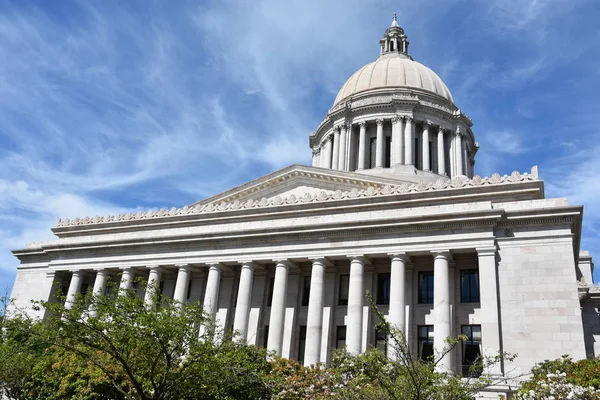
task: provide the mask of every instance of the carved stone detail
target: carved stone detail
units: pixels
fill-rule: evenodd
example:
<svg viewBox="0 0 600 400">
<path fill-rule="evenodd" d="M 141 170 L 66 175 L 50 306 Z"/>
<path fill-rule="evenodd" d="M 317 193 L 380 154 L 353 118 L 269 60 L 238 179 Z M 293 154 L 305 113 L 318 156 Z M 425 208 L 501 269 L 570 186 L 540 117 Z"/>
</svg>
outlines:
<svg viewBox="0 0 600 400">
<path fill-rule="evenodd" d="M 377 118 L 379 119 L 375 119 L 377 120 L 375 121 L 378 126 L 379 126 L 383 125 L 384 121 L 382 118 Z"/>
</svg>

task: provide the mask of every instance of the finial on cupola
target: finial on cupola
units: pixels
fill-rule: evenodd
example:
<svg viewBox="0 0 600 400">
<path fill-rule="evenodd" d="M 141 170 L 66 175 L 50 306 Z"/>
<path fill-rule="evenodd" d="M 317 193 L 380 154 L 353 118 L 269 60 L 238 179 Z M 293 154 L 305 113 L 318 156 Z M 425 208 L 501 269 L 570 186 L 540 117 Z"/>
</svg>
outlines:
<svg viewBox="0 0 600 400">
<path fill-rule="evenodd" d="M 393 27 L 399 27 L 398 23 L 397 22 L 397 15 L 395 12 L 393 15 L 393 21 L 391 25 Z"/>
<path fill-rule="evenodd" d="M 386 54 L 393 53 L 402 55 L 411 58 L 408 55 L 408 45 L 409 43 L 403 29 L 399 25 L 397 21 L 397 14 L 393 13 L 393 20 L 391 24 L 384 33 L 384 37 L 380 40 L 381 54 Z"/>
</svg>

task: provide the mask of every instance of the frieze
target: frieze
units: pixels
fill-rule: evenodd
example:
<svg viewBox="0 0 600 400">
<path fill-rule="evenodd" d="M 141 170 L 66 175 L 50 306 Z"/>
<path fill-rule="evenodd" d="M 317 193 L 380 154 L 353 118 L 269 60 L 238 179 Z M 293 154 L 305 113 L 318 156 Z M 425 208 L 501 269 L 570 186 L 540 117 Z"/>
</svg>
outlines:
<svg viewBox="0 0 600 400">
<path fill-rule="evenodd" d="M 507 184 L 526 181 L 538 181 L 538 169 L 535 165 L 528 174 L 515 171 L 510 175 L 500 176 L 497 172 L 490 177 L 482 177 L 475 175 L 471 180 L 464 177 L 456 177 L 449 181 L 440 179 L 433 183 L 422 182 L 415 184 L 384 185 L 378 188 L 370 186 L 365 189 L 360 189 L 355 188 L 349 191 L 338 190 L 332 193 L 320 192 L 314 195 L 309 193 L 299 196 L 293 194 L 287 197 L 276 196 L 268 199 L 264 197 L 259 200 L 250 199 L 243 201 L 236 200 L 228 202 L 224 201 L 193 206 L 185 206 L 181 208 L 174 207 L 170 209 L 149 210 L 145 212 L 127 213 L 113 215 L 65 219 L 58 218 L 56 227 L 64 227 L 139 220 L 146 220 L 194 214 L 202 214 L 251 209 L 286 206 L 361 198 L 390 196 L 394 195 L 426 192 L 471 187 Z"/>
</svg>

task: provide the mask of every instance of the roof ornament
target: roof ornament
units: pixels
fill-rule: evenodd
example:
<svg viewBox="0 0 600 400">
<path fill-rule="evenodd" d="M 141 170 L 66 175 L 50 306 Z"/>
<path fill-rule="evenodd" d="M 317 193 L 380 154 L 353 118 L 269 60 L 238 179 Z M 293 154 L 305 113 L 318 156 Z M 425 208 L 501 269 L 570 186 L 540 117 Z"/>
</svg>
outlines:
<svg viewBox="0 0 600 400">
<path fill-rule="evenodd" d="M 393 15 L 393 20 L 391 26 L 392 27 L 399 27 L 398 23 L 397 22 L 397 15 L 395 12 Z"/>
<path fill-rule="evenodd" d="M 400 55 L 409 58 L 408 51 L 408 47 L 409 43 L 402 27 L 400 27 L 397 21 L 397 14 L 393 13 L 393 20 L 391 24 L 384 33 L 384 37 L 379 41 L 380 45 L 380 55 L 392 53 Z"/>
</svg>

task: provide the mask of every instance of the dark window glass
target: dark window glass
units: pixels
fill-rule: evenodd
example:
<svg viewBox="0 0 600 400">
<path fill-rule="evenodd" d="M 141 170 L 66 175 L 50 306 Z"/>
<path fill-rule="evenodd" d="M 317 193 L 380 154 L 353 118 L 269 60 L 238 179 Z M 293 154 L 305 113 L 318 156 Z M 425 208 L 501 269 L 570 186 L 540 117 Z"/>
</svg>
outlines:
<svg viewBox="0 0 600 400">
<path fill-rule="evenodd" d="M 480 302 L 479 275 L 477 270 L 465 270 L 461 272 L 461 302 L 464 303 L 476 302 Z"/>
<path fill-rule="evenodd" d="M 369 168 L 375 168 L 376 164 L 376 155 L 377 139 L 375 138 L 370 138 L 369 160 Z"/>
<path fill-rule="evenodd" d="M 419 275 L 419 293 L 418 300 L 419 304 L 433 304 L 434 290 L 434 275 L 431 271 L 429 272 L 421 272 Z"/>
<path fill-rule="evenodd" d="M 385 152 L 384 167 L 389 168 L 391 165 L 391 137 L 387 136 L 385 139 Z"/>
<path fill-rule="evenodd" d="M 62 296 L 66 296 L 68 293 L 68 285 L 61 284 L 60 287 L 60 291 Z"/>
<path fill-rule="evenodd" d="M 389 305 L 390 299 L 390 273 L 383 273 L 378 275 L 377 284 L 377 305 Z"/>
<path fill-rule="evenodd" d="M 376 328 L 375 334 L 376 342 L 376 347 L 380 350 L 385 353 L 387 352 L 387 339 L 385 331 Z"/>
<path fill-rule="evenodd" d="M 191 279 L 188 283 L 188 287 L 187 294 L 186 298 L 189 299 L 190 299 L 191 294 L 192 290 L 192 286 L 193 282 Z"/>
<path fill-rule="evenodd" d="M 266 348 L 267 348 L 268 337 L 269 333 L 269 325 L 265 325 L 263 329 L 264 334 L 263 341 L 263 347 Z"/>
<path fill-rule="evenodd" d="M 433 335 L 434 329 L 432 325 L 418 326 L 419 335 L 418 338 L 418 353 L 421 360 L 431 360 L 434 354 L 433 347 L 433 343 L 434 339 Z"/>
<path fill-rule="evenodd" d="M 270 307 L 271 307 L 274 288 L 274 284 L 275 278 L 273 277 L 271 277 L 269 282 L 269 286 L 267 302 L 267 306 Z"/>
<path fill-rule="evenodd" d="M 86 294 L 86 293 L 90 288 L 89 284 L 82 284 L 81 288 L 81 292 L 82 294 Z"/>
<path fill-rule="evenodd" d="M 306 326 L 300 326 L 299 333 L 299 339 L 298 356 L 297 358 L 298 362 L 302 363 L 304 362 L 304 358 L 306 341 Z"/>
<path fill-rule="evenodd" d="M 420 142 L 418 138 L 415 138 L 414 147 L 414 166 L 418 169 L 422 169 L 422 167 L 420 164 L 420 158 L 419 143 Z"/>
<path fill-rule="evenodd" d="M 159 284 L 159 293 L 162 294 L 163 294 L 165 283 L 165 281 L 161 281 Z"/>
<path fill-rule="evenodd" d="M 481 325 L 466 325 L 462 327 L 462 334 L 468 338 L 462 344 L 463 355 L 462 360 L 462 372 L 463 376 L 477 377 L 481 375 L 481 367 L 473 366 L 478 362 L 481 355 Z"/>
<path fill-rule="evenodd" d="M 310 293 L 311 276 L 306 276 L 304 277 L 303 286 L 302 302 L 301 305 L 304 306 L 308 306 L 309 303 Z"/>
<path fill-rule="evenodd" d="M 449 135 L 444 134 L 444 138 L 445 156 L 445 167 L 446 175 L 450 177 L 451 176 L 451 172 L 450 168 L 451 164 L 450 156 L 451 138 Z"/>
<path fill-rule="evenodd" d="M 433 142 L 429 141 L 429 154 L 428 154 L 430 170 L 433 171 L 434 171 L 433 162 L 433 148 L 432 143 Z"/>
<path fill-rule="evenodd" d="M 347 305 L 348 303 L 349 281 L 349 275 L 340 275 L 340 285 L 339 290 L 338 305 Z"/>
<path fill-rule="evenodd" d="M 344 348 L 346 344 L 346 326 L 337 326 L 336 333 L 336 348 L 339 349 Z"/>
</svg>

